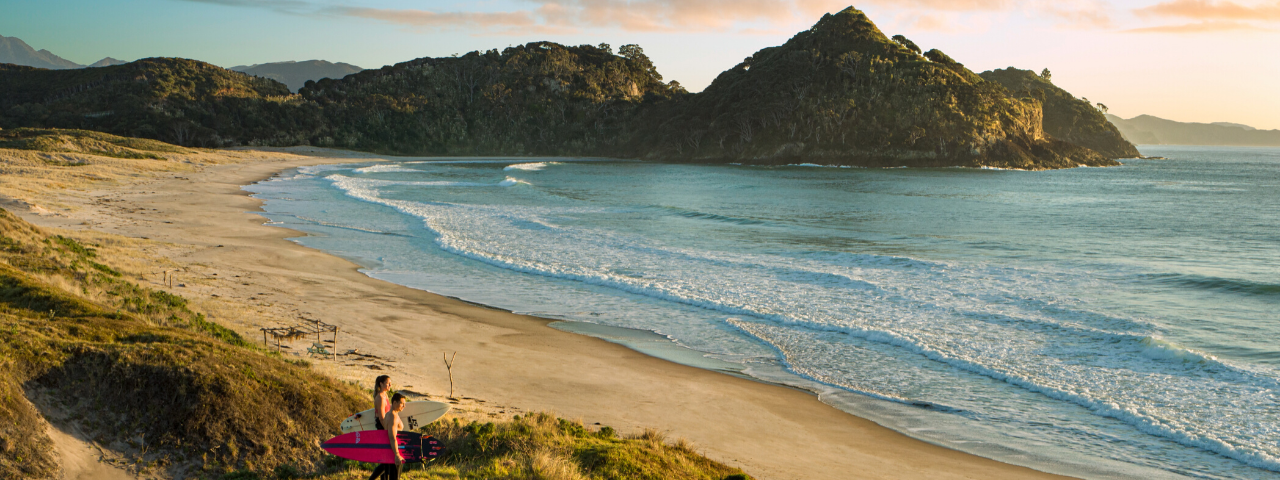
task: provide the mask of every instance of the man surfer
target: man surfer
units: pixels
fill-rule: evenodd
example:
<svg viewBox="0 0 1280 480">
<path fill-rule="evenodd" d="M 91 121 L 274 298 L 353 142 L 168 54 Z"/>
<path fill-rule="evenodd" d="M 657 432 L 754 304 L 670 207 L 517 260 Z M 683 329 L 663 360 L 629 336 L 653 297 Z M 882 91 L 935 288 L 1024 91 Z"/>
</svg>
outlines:
<svg viewBox="0 0 1280 480">
<path fill-rule="evenodd" d="M 382 424 L 391 427 L 387 429 L 390 447 L 394 453 L 395 464 L 380 464 L 374 471 L 370 478 L 372 480 L 381 474 L 385 473 L 390 480 L 398 480 L 399 470 L 404 461 L 399 451 L 397 439 L 397 433 L 404 427 L 398 415 L 405 407 L 406 402 L 405 398 L 402 394 L 398 393 L 391 397 L 390 405 L 390 409 L 382 420 Z"/>
</svg>

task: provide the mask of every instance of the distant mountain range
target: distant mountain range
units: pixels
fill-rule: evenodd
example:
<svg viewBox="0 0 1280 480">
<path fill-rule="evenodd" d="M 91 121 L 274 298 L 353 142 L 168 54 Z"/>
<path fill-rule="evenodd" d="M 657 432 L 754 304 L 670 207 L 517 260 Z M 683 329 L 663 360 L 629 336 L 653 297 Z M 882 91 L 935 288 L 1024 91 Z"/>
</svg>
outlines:
<svg viewBox="0 0 1280 480">
<path fill-rule="evenodd" d="M 116 65 L 120 65 L 128 63 L 127 61 L 119 60 L 111 57 L 107 57 L 87 66 L 91 68 L 111 66 Z"/>
<path fill-rule="evenodd" d="M 1209 123 L 1187 123 L 1168 120 L 1148 115 L 1141 115 L 1127 120 L 1114 115 L 1107 115 L 1107 119 L 1119 129 L 1126 139 L 1135 144 L 1211 145 L 1230 146 L 1280 146 L 1280 130 L 1259 130 L 1246 125 L 1225 122 Z"/>
<path fill-rule="evenodd" d="M 15 37 L 0 36 L 0 63 L 5 63 L 51 69 L 64 69 L 83 68 L 84 66 L 62 58 L 44 49 L 37 51 L 20 39 Z"/>
<path fill-rule="evenodd" d="M 340 79 L 350 74 L 362 71 L 360 67 L 345 63 L 335 63 L 322 60 L 311 60 L 307 61 L 289 61 L 231 67 L 232 70 L 285 83 L 292 92 L 296 92 L 304 86 L 306 82 L 328 78 Z M 130 63 L 109 56 L 86 66 L 65 59 L 47 50 L 36 50 L 19 38 L 0 36 L 0 64 L 5 63 L 49 69 L 54 70 L 103 67 Z"/>
<path fill-rule="evenodd" d="M 231 70 L 237 71 L 260 77 L 269 78 L 285 84 L 291 91 L 296 92 L 302 88 L 308 81 L 314 81 L 326 78 L 340 79 L 348 75 L 362 71 L 362 68 L 346 63 L 334 63 L 322 60 L 310 60 L 308 61 L 290 61 L 231 67 Z"/>
</svg>

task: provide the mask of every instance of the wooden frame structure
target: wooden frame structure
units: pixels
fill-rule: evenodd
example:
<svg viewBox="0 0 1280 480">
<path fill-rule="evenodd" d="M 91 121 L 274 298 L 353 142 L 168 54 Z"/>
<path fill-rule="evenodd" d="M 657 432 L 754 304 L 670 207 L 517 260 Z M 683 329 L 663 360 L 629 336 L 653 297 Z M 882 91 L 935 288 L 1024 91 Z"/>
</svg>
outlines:
<svg viewBox="0 0 1280 480">
<path fill-rule="evenodd" d="M 303 324 L 285 327 L 262 328 L 264 346 L 268 346 L 268 335 L 274 340 L 278 353 L 281 349 L 281 342 L 315 335 L 316 344 L 322 346 L 321 333 L 333 332 L 332 358 L 337 361 L 337 349 L 338 327 L 315 319 L 302 318 Z"/>
</svg>

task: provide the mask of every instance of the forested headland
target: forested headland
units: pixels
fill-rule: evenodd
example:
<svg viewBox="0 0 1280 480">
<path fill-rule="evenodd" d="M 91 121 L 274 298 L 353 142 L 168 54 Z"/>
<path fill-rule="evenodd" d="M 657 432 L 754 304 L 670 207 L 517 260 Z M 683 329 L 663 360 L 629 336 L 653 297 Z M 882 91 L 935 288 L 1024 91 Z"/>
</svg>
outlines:
<svg viewBox="0 0 1280 480">
<path fill-rule="evenodd" d="M 445 58 L 425 58 L 307 84 L 295 95 L 283 84 L 187 59 L 153 58 L 116 66 L 56 71 L 0 64 L 0 128 L 29 127 L 86 129 L 198 147 L 314 145 L 401 155 L 547 155 L 602 156 L 669 161 L 773 164 L 798 162 L 870 166 L 990 166 L 1034 169 L 1110 165 L 1138 153 L 1094 107 L 1029 72 L 1011 69 L 976 74 L 935 48 L 926 52 L 904 37 L 884 35 L 862 12 L 849 8 L 825 17 L 781 46 L 763 49 L 721 75 L 701 93 L 689 93 L 675 81 L 666 82 L 639 45 L 566 46 L 545 41 Z"/>
</svg>

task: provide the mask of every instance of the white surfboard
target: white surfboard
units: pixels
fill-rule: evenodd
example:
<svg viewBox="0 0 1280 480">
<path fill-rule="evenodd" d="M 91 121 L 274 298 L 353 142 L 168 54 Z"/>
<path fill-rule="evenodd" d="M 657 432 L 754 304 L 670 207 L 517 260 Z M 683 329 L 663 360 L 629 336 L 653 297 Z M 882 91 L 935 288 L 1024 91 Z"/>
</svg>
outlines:
<svg viewBox="0 0 1280 480">
<path fill-rule="evenodd" d="M 450 408 L 450 404 L 434 401 L 423 400 L 407 402 L 403 411 L 399 414 L 406 430 L 415 430 L 432 422 L 443 416 Z M 357 431 L 376 430 L 376 416 L 373 409 L 368 409 L 346 418 L 340 425 L 343 434 Z"/>
</svg>

